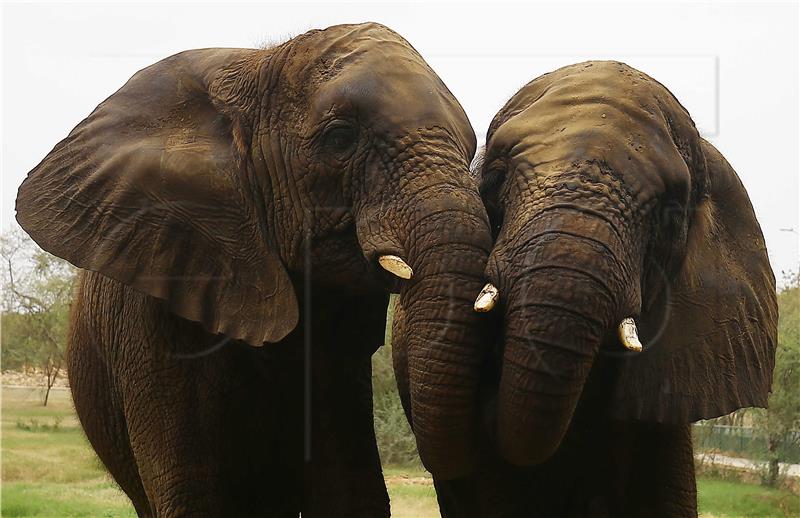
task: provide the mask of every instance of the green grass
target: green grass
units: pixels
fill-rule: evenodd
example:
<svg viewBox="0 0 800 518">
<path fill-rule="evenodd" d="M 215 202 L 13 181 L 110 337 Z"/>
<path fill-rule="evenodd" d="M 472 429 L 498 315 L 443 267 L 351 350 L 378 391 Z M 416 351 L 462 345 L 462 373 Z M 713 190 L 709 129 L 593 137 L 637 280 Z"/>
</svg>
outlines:
<svg viewBox="0 0 800 518">
<path fill-rule="evenodd" d="M 768 518 L 775 517 L 795 517 L 800 516 L 800 496 L 785 491 L 754 485 L 708 478 L 698 478 L 698 496 L 700 513 L 713 516 L 748 517 Z"/>
<path fill-rule="evenodd" d="M 0 513 L 4 517 L 116 517 L 135 516 L 129 501 L 105 472 L 87 442 L 74 415 L 67 391 L 55 391 L 47 408 L 41 406 L 38 389 L 2 389 L 2 502 Z M 700 514 L 710 517 L 777 517 L 800 516 L 800 498 L 790 493 L 758 486 L 701 477 L 698 481 Z M 429 475 L 420 468 L 387 467 L 384 471 L 391 500 L 393 516 L 403 518 L 426 518 L 439 516 L 435 493 Z"/>
<path fill-rule="evenodd" d="M 2 516 L 26 517 L 30 516 L 45 517 L 84 517 L 88 516 L 107 517 L 136 516 L 135 512 L 116 486 L 110 482 L 90 483 L 83 482 L 69 485 L 55 484 L 3 483 Z"/>
<path fill-rule="evenodd" d="M 392 517 L 409 518 L 420 518 L 439 517 L 438 503 L 430 474 L 418 466 L 405 467 L 397 466 L 389 466 L 383 469 L 390 498 Z"/>
<path fill-rule="evenodd" d="M 52 391 L 48 407 L 42 407 L 38 389 L 4 389 L 2 395 L 2 504 L 0 511 L 3 517 L 20 517 L 135 516 L 127 497 L 119 490 L 101 466 L 85 438 L 73 411 L 68 391 Z"/>
<path fill-rule="evenodd" d="M 432 483 L 426 484 L 415 484 L 393 483 L 389 482 L 387 485 L 391 503 L 392 517 L 405 518 L 432 518 L 440 516 L 435 492 Z"/>
</svg>

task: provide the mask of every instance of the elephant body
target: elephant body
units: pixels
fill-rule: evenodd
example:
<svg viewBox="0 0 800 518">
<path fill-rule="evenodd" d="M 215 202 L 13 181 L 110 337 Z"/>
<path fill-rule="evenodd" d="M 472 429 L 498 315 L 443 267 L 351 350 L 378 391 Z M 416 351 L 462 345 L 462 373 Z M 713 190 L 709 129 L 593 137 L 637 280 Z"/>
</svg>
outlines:
<svg viewBox="0 0 800 518">
<path fill-rule="evenodd" d="M 205 331 L 200 324 L 177 317 L 160 301 L 95 272 L 83 272 L 78 281 L 68 352 L 68 372 L 76 411 L 93 448 L 142 516 L 298 516 L 330 516 L 331 512 L 349 516 L 389 516 L 389 505 L 373 431 L 371 379 L 371 354 L 382 343 L 387 296 L 383 291 L 349 296 L 323 286 L 309 290 L 310 304 L 300 318 L 300 325 L 281 342 L 258 348 Z"/>
<path fill-rule="evenodd" d="M 468 476 L 452 477 L 433 472 L 443 516 L 692 516 L 697 514 L 690 422 L 721 416 L 742 407 L 767 405 L 777 342 L 777 309 L 775 283 L 761 231 L 744 187 L 732 167 L 713 146 L 700 137 L 689 114 L 662 84 L 623 63 L 594 61 L 567 66 L 534 79 L 513 96 L 495 116 L 488 130 L 486 147 L 473 164 L 492 229 L 495 244 L 487 262 L 486 279 L 500 291 L 495 315 L 486 318 L 497 322 L 496 341 L 482 364 L 478 403 L 482 408 L 479 466 Z M 406 406 L 414 406 L 415 395 L 404 386 L 401 371 L 398 382 Z M 403 358 L 403 340 L 394 356 Z"/>
<path fill-rule="evenodd" d="M 89 115 L 29 173 L 17 196 L 17 220 L 42 248 L 82 268 L 72 319 L 68 370 L 78 415 L 95 450 L 143 516 L 387 516 L 389 511 L 372 425 L 370 356 L 383 341 L 388 292 L 399 292 L 416 324 L 403 339 L 412 344 L 407 370 L 426 385 L 435 379 L 443 389 L 425 392 L 439 402 L 451 400 L 447 411 L 435 413 L 426 401 L 417 410 L 422 456 L 445 472 L 463 473 L 474 459 L 472 398 L 447 394 L 443 387 L 478 373 L 477 355 L 458 368 L 431 362 L 429 350 L 476 350 L 479 345 L 470 300 L 479 289 L 491 244 L 488 218 L 468 166 L 475 151 L 475 136 L 464 111 L 441 80 L 406 40 L 384 26 L 367 23 L 314 30 L 267 49 L 200 49 L 179 53 L 140 71 Z"/>
</svg>

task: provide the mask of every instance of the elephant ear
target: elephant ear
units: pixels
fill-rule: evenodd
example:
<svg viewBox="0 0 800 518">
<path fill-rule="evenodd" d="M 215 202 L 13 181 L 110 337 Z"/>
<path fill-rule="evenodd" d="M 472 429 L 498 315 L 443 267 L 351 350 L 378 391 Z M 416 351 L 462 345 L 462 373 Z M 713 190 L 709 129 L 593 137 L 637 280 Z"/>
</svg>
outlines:
<svg viewBox="0 0 800 518">
<path fill-rule="evenodd" d="M 265 197 L 252 170 L 248 147 L 250 141 L 246 107 L 236 103 L 255 98 L 248 88 L 257 84 L 257 74 L 264 52 L 245 49 L 207 49 L 182 52 L 136 73 L 121 89 L 103 102 L 33 169 L 19 189 L 16 206 L 18 222 L 43 249 L 80 267 L 101 273 L 166 302 L 172 313 L 200 323 L 211 333 L 219 333 L 257 345 L 280 340 L 296 326 L 299 310 L 291 281 L 266 232 Z"/>
<path fill-rule="evenodd" d="M 710 143 L 701 141 L 708 172 L 709 194 L 698 206 L 689 232 L 686 256 L 679 272 L 663 295 L 663 301 L 641 316 L 639 328 L 645 351 L 622 359 L 616 388 L 614 410 L 617 417 L 669 423 L 684 423 L 721 416 L 740 408 L 752 406 L 766 407 L 771 386 L 777 340 L 777 300 L 774 276 L 769 263 L 763 236 L 745 189 L 732 167 Z"/>
</svg>

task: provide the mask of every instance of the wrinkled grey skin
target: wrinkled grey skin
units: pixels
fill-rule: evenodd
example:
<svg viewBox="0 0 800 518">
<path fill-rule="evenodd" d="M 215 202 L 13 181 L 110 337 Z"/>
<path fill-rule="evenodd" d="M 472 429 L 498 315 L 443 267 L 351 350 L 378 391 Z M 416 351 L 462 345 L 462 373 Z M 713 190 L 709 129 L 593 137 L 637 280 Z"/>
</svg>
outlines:
<svg viewBox="0 0 800 518">
<path fill-rule="evenodd" d="M 435 479 L 443 516 L 693 516 L 698 513 L 689 422 L 723 415 L 744 406 L 765 406 L 770 388 L 776 343 L 777 310 L 774 279 L 760 229 L 745 189 L 731 166 L 713 146 L 700 137 L 688 113 L 665 87 L 641 72 L 619 62 L 587 62 L 565 67 L 531 81 L 509 100 L 490 124 L 485 155 L 474 166 L 496 239 L 487 264 L 487 277 L 501 292 L 495 315 L 501 319 L 496 349 L 484 365 L 482 391 L 486 425 L 480 466 L 469 476 L 451 480 Z M 637 354 L 624 349 L 616 333 L 619 322 L 629 316 L 636 320 L 644 350 Z"/>
<path fill-rule="evenodd" d="M 519 465 L 544 462 L 557 448 L 599 353 L 615 358 L 620 372 L 610 395 L 611 416 L 679 425 L 724 414 L 744 406 L 765 406 L 770 387 L 774 357 L 777 314 L 774 277 L 765 250 L 763 236 L 746 193 L 735 172 L 715 148 L 700 137 L 688 113 L 665 87 L 641 72 L 617 62 L 588 62 L 565 67 L 530 82 L 493 119 L 481 172 L 481 193 L 496 230 L 496 241 L 487 266 L 487 276 L 502 290 L 504 356 L 498 397 L 497 435 L 502 456 Z M 645 349 L 642 354 L 624 354 L 616 328 L 626 316 L 636 319 Z"/>
<path fill-rule="evenodd" d="M 467 166 L 475 150 L 475 135 L 459 103 L 414 49 L 397 34 L 375 23 L 314 30 L 270 49 L 207 49 L 182 52 L 141 71 L 82 122 L 29 175 L 17 195 L 18 221 L 43 248 L 83 268 L 73 312 L 69 352 L 69 374 L 78 415 L 95 450 L 143 516 L 387 516 L 389 508 L 372 427 L 370 355 L 382 342 L 388 289 L 398 290 L 413 326 L 400 337 L 407 345 L 413 416 L 424 462 L 445 478 L 466 473 L 475 459 L 476 408 L 473 403 L 479 360 L 471 300 L 480 288 L 491 241 L 486 214 Z M 400 255 L 415 271 L 412 280 L 402 282 L 376 266 L 382 254 Z M 465 359 L 458 364 L 443 363 L 437 354 Z"/>
</svg>

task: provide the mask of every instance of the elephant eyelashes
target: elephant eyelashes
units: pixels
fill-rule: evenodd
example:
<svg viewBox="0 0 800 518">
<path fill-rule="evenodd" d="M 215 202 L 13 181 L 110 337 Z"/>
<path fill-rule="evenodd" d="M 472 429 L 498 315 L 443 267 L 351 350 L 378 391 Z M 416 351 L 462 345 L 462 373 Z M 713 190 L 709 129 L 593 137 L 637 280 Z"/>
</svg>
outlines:
<svg viewBox="0 0 800 518">
<path fill-rule="evenodd" d="M 342 155 L 352 150 L 357 139 L 358 134 L 356 128 L 345 124 L 336 124 L 328 128 L 323 135 L 323 144 L 327 150 L 338 155 Z"/>
</svg>

